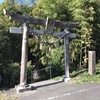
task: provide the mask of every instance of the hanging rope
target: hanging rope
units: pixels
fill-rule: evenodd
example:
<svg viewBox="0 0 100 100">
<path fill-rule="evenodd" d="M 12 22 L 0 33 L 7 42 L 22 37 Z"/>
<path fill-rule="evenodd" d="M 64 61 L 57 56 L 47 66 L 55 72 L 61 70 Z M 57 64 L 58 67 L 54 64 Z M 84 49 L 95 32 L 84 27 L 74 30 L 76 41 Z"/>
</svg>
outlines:
<svg viewBox="0 0 100 100">
<path fill-rule="evenodd" d="M 61 33 L 64 34 L 59 38 L 54 41 L 50 42 L 44 40 L 40 38 L 40 36 L 35 35 L 32 30 L 33 29 L 29 29 L 29 32 L 33 35 L 34 35 L 36 39 L 40 41 L 42 43 L 44 43 L 49 45 L 59 42 L 57 41 L 61 41 L 59 40 L 63 38 L 70 32 L 65 30 Z"/>
</svg>

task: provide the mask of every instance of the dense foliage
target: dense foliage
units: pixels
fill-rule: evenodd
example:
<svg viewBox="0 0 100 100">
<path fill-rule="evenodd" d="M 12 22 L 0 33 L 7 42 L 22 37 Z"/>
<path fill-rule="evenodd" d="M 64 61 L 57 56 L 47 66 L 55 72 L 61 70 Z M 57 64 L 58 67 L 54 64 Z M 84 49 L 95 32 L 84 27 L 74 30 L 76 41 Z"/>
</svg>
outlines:
<svg viewBox="0 0 100 100">
<path fill-rule="evenodd" d="M 57 20 L 68 22 L 80 22 L 80 24 L 78 28 L 71 30 L 71 32 L 75 32 L 77 35 L 76 39 L 70 39 L 70 47 L 69 45 L 70 53 L 70 72 L 75 71 L 80 69 L 87 68 L 88 55 L 88 51 L 91 50 L 95 50 L 97 55 L 96 57 L 96 61 L 97 63 L 100 58 L 100 52 L 99 54 L 100 48 L 99 49 L 100 43 L 100 1 L 98 0 L 4 0 L 4 2 L 0 4 L 0 74 L 2 78 L 2 83 L 0 83 L 2 85 L 14 86 L 14 85 L 19 83 L 20 63 L 21 57 L 20 59 L 21 53 L 21 47 L 22 35 L 13 34 L 9 33 L 9 28 L 12 26 L 20 27 L 23 24 L 14 21 L 10 21 L 7 15 L 4 16 L 3 11 L 4 8 L 10 11 L 22 14 L 24 15 L 37 17 L 44 18 L 46 19 L 47 17 L 54 18 Z M 50 45 L 44 44 L 40 44 L 40 40 L 39 42 L 35 37 L 30 35 L 29 38 L 28 42 L 29 46 L 28 50 L 29 54 L 28 61 L 28 82 L 29 84 L 32 80 L 32 71 L 36 69 L 36 71 L 49 66 L 52 66 L 51 70 L 52 74 L 52 78 L 53 77 L 64 74 L 64 53 L 63 40 L 62 38 L 59 42 L 59 46 L 58 48 L 57 44 Z M 41 79 L 46 79 L 48 78 L 49 70 L 45 69 L 47 70 L 38 71 L 38 79 L 43 80 Z M 57 37 L 51 37 L 39 36 L 43 39 L 50 42 L 57 39 Z M 35 29 L 44 30 L 44 27 L 36 25 L 29 26 Z M 64 31 L 62 30 L 57 28 L 55 31 Z M 42 48 L 39 47 L 42 46 Z"/>
</svg>

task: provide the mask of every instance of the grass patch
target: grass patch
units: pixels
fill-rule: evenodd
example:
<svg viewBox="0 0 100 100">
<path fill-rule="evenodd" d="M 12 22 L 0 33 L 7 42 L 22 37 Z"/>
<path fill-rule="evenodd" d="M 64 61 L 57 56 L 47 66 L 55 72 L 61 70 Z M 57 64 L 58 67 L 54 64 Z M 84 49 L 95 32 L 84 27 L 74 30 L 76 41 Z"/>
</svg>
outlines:
<svg viewBox="0 0 100 100">
<path fill-rule="evenodd" d="M 62 76 L 58 76 L 52 79 L 59 80 L 65 76 L 63 74 Z"/>
<path fill-rule="evenodd" d="M 72 83 L 76 83 L 77 84 L 85 82 L 100 82 L 100 68 L 96 68 L 96 74 L 92 76 L 90 75 L 89 74 L 87 69 L 85 69 L 78 71 L 74 71 L 71 73 L 70 74 L 71 79 Z M 58 80 L 64 77 L 64 74 L 63 76 L 59 76 L 55 78 L 54 79 Z"/>
<path fill-rule="evenodd" d="M 0 94 L 0 100 L 13 100 L 11 99 L 15 100 L 16 99 L 20 97 L 15 95 L 10 96 L 8 95 Z"/>
<path fill-rule="evenodd" d="M 8 96 L 2 95 L 0 93 L 0 100 L 8 100 L 10 98 Z"/>
<path fill-rule="evenodd" d="M 90 82 L 100 82 L 100 68 L 97 68 L 96 70 L 96 74 L 92 76 L 90 74 L 89 76 L 88 70 L 84 69 L 83 70 L 71 73 L 72 80 L 76 83 L 79 84 L 77 83 Z"/>
</svg>

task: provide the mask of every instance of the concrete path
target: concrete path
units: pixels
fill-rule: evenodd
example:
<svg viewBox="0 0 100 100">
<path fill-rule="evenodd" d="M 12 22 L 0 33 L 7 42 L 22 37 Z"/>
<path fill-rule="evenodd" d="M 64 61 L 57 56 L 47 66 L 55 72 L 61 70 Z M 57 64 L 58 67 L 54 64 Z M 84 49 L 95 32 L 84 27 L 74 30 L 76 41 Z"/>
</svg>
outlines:
<svg viewBox="0 0 100 100">
<path fill-rule="evenodd" d="M 67 83 L 60 81 L 50 80 L 48 81 L 44 81 L 32 84 L 30 85 L 34 86 L 34 90 L 33 91 L 29 91 L 22 93 L 22 97 L 16 100 L 100 100 L 100 83 L 95 83 L 91 82 L 79 84 L 73 84 Z"/>
</svg>

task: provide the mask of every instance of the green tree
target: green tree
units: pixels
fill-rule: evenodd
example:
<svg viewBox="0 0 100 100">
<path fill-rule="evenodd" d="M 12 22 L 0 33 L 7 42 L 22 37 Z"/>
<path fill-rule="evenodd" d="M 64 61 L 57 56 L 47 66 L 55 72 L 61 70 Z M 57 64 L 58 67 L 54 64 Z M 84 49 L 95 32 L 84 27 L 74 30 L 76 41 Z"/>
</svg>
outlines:
<svg viewBox="0 0 100 100">
<path fill-rule="evenodd" d="M 100 36 L 100 1 L 98 0 L 97 1 L 96 0 L 94 4 L 92 4 L 95 11 L 94 18 L 93 26 L 93 30 L 92 39 L 96 42 L 91 45 L 95 46 L 96 54 L 96 56 L 97 62 L 100 58 L 100 52 L 99 54 L 100 48 L 99 49 L 100 43 L 100 38 L 99 40 Z"/>
<path fill-rule="evenodd" d="M 67 21 L 71 18 L 70 17 L 69 11 L 67 5 L 68 7 L 68 2 L 64 0 L 58 0 L 54 1 L 50 0 L 46 1 L 48 0 L 40 0 L 36 2 L 35 7 L 33 10 L 33 15 L 39 17 L 48 18 L 46 17 L 54 18 L 61 21 Z"/>
<path fill-rule="evenodd" d="M 55 18 L 57 20 L 64 21 L 68 22 L 66 21 L 70 21 L 71 18 L 70 15 L 68 8 L 68 2 L 64 0 L 54 0 L 56 1 L 48 0 L 49 1 L 45 0 L 40 0 L 36 2 L 32 12 L 33 14 L 33 16 L 37 17 L 41 17 L 46 19 L 47 17 L 51 18 Z M 60 40 L 60 45 L 62 45 L 59 49 L 58 47 L 57 49 L 56 44 L 51 45 L 43 44 L 42 43 L 43 47 L 42 52 L 42 57 L 40 59 L 43 65 L 44 64 L 46 66 L 51 66 L 54 68 L 52 69 L 54 73 L 55 69 L 56 69 L 56 73 L 52 76 L 55 76 L 63 74 L 64 70 L 64 53 L 63 44 L 63 40 Z M 49 42 L 56 40 L 59 37 L 49 37 L 41 36 L 41 38 Z M 55 27 L 55 31 L 63 31 L 60 29 L 56 29 Z M 43 26 L 38 28 L 44 30 Z M 51 50 L 49 53 L 49 48 L 51 48 Z M 59 55 L 60 54 L 62 55 Z"/>
<path fill-rule="evenodd" d="M 73 0 L 69 1 L 69 8 L 72 14 L 72 16 L 74 21 L 79 21 L 80 23 L 80 27 L 77 31 L 77 39 L 74 40 L 75 45 L 76 45 L 78 46 L 74 47 L 73 54 L 75 54 L 75 51 L 78 56 L 80 52 L 80 68 L 81 66 L 81 61 L 84 68 L 85 67 L 86 67 L 87 62 L 87 58 L 88 50 L 94 50 L 95 48 L 95 42 L 92 36 L 94 35 L 92 34 L 96 34 L 93 31 L 95 22 L 95 17 L 94 17 L 96 12 L 95 5 L 96 7 L 98 3 L 99 5 L 99 1 L 97 0 L 98 1 L 94 0 L 80 0 L 82 1 L 74 0 L 73 2 Z M 79 47 L 80 49 L 80 50 L 78 49 Z"/>
<path fill-rule="evenodd" d="M 12 34 L 9 33 L 9 28 L 12 26 L 19 26 L 19 23 L 15 23 L 13 20 L 11 23 L 8 17 L 9 16 L 4 16 L 3 11 L 4 8 L 8 9 L 6 10 L 11 10 L 11 12 L 13 8 L 13 11 L 18 11 L 18 9 L 16 7 L 17 4 L 14 3 L 14 0 L 5 0 L 4 3 L 0 4 L 0 73 L 4 82 L 2 83 L 5 84 L 10 84 L 9 78 L 10 76 L 9 69 L 9 65 L 7 65 L 14 62 L 18 62 L 18 63 L 20 62 L 20 58 L 21 44 L 21 36 L 17 35 L 16 36 Z M 12 5 L 9 5 L 10 4 Z"/>
</svg>

